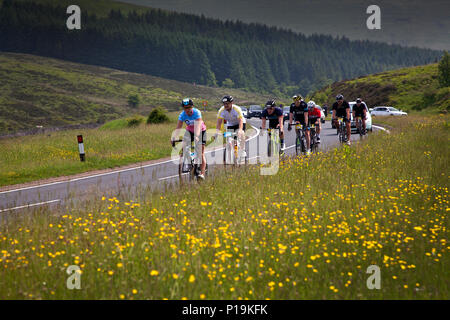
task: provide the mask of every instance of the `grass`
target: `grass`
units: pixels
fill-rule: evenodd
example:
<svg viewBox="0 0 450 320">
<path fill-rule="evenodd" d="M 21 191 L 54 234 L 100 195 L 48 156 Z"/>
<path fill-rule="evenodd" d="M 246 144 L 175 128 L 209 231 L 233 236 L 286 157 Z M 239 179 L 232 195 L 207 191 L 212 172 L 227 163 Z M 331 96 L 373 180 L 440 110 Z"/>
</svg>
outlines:
<svg viewBox="0 0 450 320">
<path fill-rule="evenodd" d="M 60 60 L 25 54 L 0 53 L 0 134 L 12 133 L 17 131 L 31 129 L 37 126 L 51 127 L 75 124 L 102 123 L 136 114 L 147 116 L 154 107 L 162 106 L 171 111 L 178 110 L 181 99 L 190 96 L 197 105 L 202 106 L 202 101 L 208 101 L 208 110 L 217 110 L 220 106 L 220 98 L 226 94 L 231 94 L 235 97 L 238 104 L 246 105 L 262 101 L 268 97 L 235 89 L 214 88 L 134 73 L 125 72 L 107 68 L 68 62 Z M 129 95 L 136 93 L 140 96 L 141 103 L 138 108 L 129 107 L 127 101 Z"/>
<path fill-rule="evenodd" d="M 0 229 L 0 299 L 294 299 L 449 299 L 449 244 L 448 239 L 449 117 L 412 117 L 389 119 L 393 127 L 390 135 L 383 133 L 369 136 L 362 143 L 306 158 L 294 158 L 282 164 L 277 174 L 272 176 L 261 176 L 257 166 L 228 175 L 223 173 L 200 184 L 161 195 L 149 194 L 139 199 L 132 199 L 127 196 L 105 198 L 98 194 L 98 200 L 85 207 L 73 207 L 57 217 L 44 208 L 38 214 L 5 224 Z M 366 286 L 368 266 L 376 264 L 381 270 L 381 290 L 369 290 Z M 68 290 L 66 268 L 77 264 L 81 269 L 81 290 Z"/>
<path fill-rule="evenodd" d="M 337 82 L 328 87 L 321 89 L 313 94 L 313 99 L 321 103 L 326 102 L 331 106 L 335 100 L 335 96 L 339 93 L 343 93 L 344 97 L 349 101 L 354 101 L 357 97 L 361 97 L 367 103 L 370 108 L 379 105 L 388 105 L 411 112 L 416 112 L 421 111 L 425 113 L 450 110 L 450 87 L 440 88 L 437 77 L 437 63 L 423 66 L 405 68 L 362 77 L 352 80 Z"/>
<path fill-rule="evenodd" d="M 172 148 L 169 142 L 172 132 L 176 126 L 176 120 L 179 112 L 169 112 L 170 123 L 146 125 L 145 120 L 141 125 L 134 127 L 127 127 L 127 118 L 120 119 L 109 122 L 97 129 L 72 130 L 52 132 L 51 134 L 41 134 L 0 140 L 0 148 L 2 152 L 0 159 L 0 186 L 16 184 L 47 178 L 69 175 L 99 169 L 113 168 L 118 166 L 162 158 L 170 155 Z M 80 162 L 79 156 L 78 145 L 76 138 L 79 134 L 83 134 L 86 157 L 86 162 Z M 215 128 L 217 112 L 204 112 L 203 115 L 207 128 Z"/>
</svg>

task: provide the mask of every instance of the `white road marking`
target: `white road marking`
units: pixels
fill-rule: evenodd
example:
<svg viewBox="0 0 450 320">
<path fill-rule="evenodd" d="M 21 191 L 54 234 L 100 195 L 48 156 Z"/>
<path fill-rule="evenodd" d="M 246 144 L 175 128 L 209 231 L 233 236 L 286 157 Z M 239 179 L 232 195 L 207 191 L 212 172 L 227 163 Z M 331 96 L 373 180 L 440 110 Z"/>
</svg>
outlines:
<svg viewBox="0 0 450 320">
<path fill-rule="evenodd" d="M 157 179 L 159 180 L 159 181 L 173 178 L 178 177 L 179 177 L 178 173 L 177 175 L 170 176 L 162 178 Z M 189 173 L 184 173 L 181 175 L 186 175 Z"/>
<path fill-rule="evenodd" d="M 28 208 L 30 207 L 42 205 L 52 203 L 62 201 L 59 199 L 55 199 L 57 200 L 53 200 L 37 203 L 20 206 L 17 207 L 4 209 L 0 210 L 0 213 L 3 212 L 9 211 L 16 210 L 24 208 Z"/>
<path fill-rule="evenodd" d="M 372 126 L 372 127 L 385 131 L 388 133 L 390 133 L 390 131 L 389 130 L 379 126 L 373 125 Z"/>
</svg>

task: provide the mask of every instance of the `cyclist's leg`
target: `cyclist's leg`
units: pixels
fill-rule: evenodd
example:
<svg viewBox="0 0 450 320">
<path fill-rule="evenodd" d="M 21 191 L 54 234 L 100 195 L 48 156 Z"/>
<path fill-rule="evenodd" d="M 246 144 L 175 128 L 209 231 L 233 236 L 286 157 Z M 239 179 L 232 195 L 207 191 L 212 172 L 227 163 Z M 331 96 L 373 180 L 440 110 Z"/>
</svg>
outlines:
<svg viewBox="0 0 450 320">
<path fill-rule="evenodd" d="M 363 130 L 364 134 L 366 131 L 366 120 L 365 122 L 366 118 L 366 114 L 365 112 L 362 116 L 362 120 Z"/>
<path fill-rule="evenodd" d="M 306 127 L 305 136 L 306 134 L 306 149 L 309 150 L 310 148 L 311 139 L 310 138 L 310 130 L 308 126 L 307 125 L 309 124 L 303 124 L 304 127 Z"/>
<path fill-rule="evenodd" d="M 345 123 L 347 131 L 347 141 L 350 141 L 351 139 L 351 123 L 349 119 L 345 119 L 346 122 Z"/>
<path fill-rule="evenodd" d="M 194 133 L 187 130 L 186 131 L 183 137 L 183 163 L 186 164 L 190 164 L 191 142 L 194 138 Z"/>
</svg>

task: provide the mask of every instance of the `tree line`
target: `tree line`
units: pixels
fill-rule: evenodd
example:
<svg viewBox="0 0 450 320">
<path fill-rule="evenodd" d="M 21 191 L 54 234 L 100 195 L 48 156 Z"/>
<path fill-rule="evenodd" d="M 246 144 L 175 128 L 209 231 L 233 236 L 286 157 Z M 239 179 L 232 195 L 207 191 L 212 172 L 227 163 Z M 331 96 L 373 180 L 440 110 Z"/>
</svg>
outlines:
<svg viewBox="0 0 450 320">
<path fill-rule="evenodd" d="M 97 65 L 204 85 L 233 87 L 251 91 L 270 93 L 281 96 L 298 92 L 306 94 L 335 81 L 407 66 L 420 65 L 436 61 L 443 53 L 434 50 L 404 47 L 366 41 L 351 41 L 344 37 L 339 38 L 323 35 L 306 36 L 286 30 L 259 24 L 216 20 L 194 15 L 164 11 L 159 9 L 148 9 L 143 15 L 133 11 L 125 15 L 119 10 L 111 10 L 107 17 L 97 17 L 94 13 L 82 12 L 82 30 L 66 30 L 66 8 L 55 5 L 4 0 L 0 10 L 0 50 L 36 54 L 82 63 Z"/>
</svg>

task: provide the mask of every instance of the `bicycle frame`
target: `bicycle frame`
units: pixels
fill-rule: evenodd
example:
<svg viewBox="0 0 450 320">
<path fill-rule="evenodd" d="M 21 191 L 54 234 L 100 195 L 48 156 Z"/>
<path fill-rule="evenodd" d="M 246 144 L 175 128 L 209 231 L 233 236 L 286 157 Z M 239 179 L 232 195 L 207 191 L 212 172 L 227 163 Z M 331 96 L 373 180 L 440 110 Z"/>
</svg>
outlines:
<svg viewBox="0 0 450 320">
<path fill-rule="evenodd" d="M 180 182 L 183 174 L 189 173 L 190 179 L 197 178 L 200 173 L 200 165 L 195 163 L 195 160 L 197 156 L 195 149 L 194 142 L 193 140 L 190 141 L 190 145 L 184 145 L 184 140 L 177 140 L 173 141 L 173 147 L 176 142 L 183 142 L 182 153 L 180 154 L 179 167 L 179 174 Z M 208 165 L 206 162 L 205 175 L 206 175 L 208 171 Z"/>
<path fill-rule="evenodd" d="M 298 155 L 302 153 L 306 153 L 306 135 L 305 133 L 306 127 L 299 123 L 296 123 L 295 125 L 296 139 L 296 155 Z"/>
<path fill-rule="evenodd" d="M 280 128 L 272 128 L 268 127 L 267 129 L 268 135 L 268 157 L 271 157 L 272 155 L 272 144 L 275 144 L 275 142 L 278 146 L 279 151 L 281 152 L 280 137 Z M 272 135 L 272 131 L 274 130 L 278 130 L 278 134 L 277 139 Z"/>
</svg>

